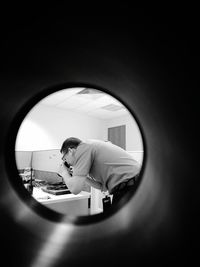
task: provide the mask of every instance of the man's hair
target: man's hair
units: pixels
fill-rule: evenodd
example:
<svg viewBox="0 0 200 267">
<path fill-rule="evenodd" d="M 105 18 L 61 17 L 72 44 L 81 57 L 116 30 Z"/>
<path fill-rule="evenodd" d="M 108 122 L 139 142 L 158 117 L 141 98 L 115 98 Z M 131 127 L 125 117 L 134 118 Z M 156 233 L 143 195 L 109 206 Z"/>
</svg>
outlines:
<svg viewBox="0 0 200 267">
<path fill-rule="evenodd" d="M 82 141 L 80 139 L 73 137 L 71 137 L 69 138 L 64 141 L 60 150 L 61 153 L 68 153 L 68 149 L 71 148 L 77 148 L 77 147 Z"/>
</svg>

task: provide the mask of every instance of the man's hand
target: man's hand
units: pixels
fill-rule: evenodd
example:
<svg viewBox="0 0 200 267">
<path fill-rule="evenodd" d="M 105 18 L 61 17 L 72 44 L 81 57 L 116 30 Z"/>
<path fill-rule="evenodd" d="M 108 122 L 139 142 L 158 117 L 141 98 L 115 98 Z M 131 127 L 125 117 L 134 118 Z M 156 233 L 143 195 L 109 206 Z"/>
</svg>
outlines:
<svg viewBox="0 0 200 267">
<path fill-rule="evenodd" d="M 70 174 L 71 170 L 70 172 L 70 169 L 65 166 L 64 162 L 59 166 L 58 173 L 59 175 L 63 177 L 71 177 Z"/>
<path fill-rule="evenodd" d="M 71 193 L 75 194 L 79 194 L 82 190 L 85 183 L 86 177 L 87 176 L 75 176 L 71 177 L 70 172 L 71 172 L 70 168 L 67 168 L 63 162 L 59 167 L 58 174 L 63 177 L 63 179 L 65 183 L 69 189 Z"/>
</svg>

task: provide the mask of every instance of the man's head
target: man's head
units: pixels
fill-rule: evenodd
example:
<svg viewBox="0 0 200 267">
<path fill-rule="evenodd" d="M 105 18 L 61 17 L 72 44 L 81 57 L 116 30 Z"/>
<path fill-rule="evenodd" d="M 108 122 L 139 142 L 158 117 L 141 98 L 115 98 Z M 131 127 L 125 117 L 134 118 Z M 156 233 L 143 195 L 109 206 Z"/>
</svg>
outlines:
<svg viewBox="0 0 200 267">
<path fill-rule="evenodd" d="M 82 141 L 80 139 L 73 137 L 69 137 L 71 138 L 66 139 L 63 143 L 61 148 L 60 151 L 63 155 L 62 160 L 67 162 L 68 164 L 73 165 L 74 159 L 74 157 L 75 151 L 78 146 Z"/>
</svg>

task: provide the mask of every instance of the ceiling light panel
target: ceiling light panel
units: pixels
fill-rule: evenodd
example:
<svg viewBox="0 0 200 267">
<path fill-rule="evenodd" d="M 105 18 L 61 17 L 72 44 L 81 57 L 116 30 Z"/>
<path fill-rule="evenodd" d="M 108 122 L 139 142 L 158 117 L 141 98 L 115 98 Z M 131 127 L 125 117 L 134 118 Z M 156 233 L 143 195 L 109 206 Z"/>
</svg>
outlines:
<svg viewBox="0 0 200 267">
<path fill-rule="evenodd" d="M 122 106 L 121 106 L 114 104 L 110 104 L 102 107 L 100 108 L 103 109 L 110 111 L 117 111 L 125 108 Z"/>
<path fill-rule="evenodd" d="M 109 119 L 116 118 L 122 116 L 124 116 L 130 114 L 128 110 L 125 108 L 122 109 L 114 112 L 112 111 L 102 109 L 98 109 L 87 112 L 87 115 L 93 116 L 91 115 L 98 117 L 102 119 Z"/>
<path fill-rule="evenodd" d="M 96 117 L 101 119 L 105 119 L 103 120 L 107 119 L 112 118 L 112 115 L 110 111 L 103 110 L 97 109 L 99 110 L 95 110 L 88 112 L 87 111 L 87 115 Z"/>
</svg>

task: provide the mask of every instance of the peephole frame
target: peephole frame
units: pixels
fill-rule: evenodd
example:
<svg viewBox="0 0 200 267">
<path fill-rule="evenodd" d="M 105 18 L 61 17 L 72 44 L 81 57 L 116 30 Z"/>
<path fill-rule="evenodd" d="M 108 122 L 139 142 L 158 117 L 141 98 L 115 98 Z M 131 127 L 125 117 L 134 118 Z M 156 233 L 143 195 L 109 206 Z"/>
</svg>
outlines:
<svg viewBox="0 0 200 267">
<path fill-rule="evenodd" d="M 6 170 L 8 174 L 9 181 L 11 185 L 17 193 L 20 199 L 37 214 L 42 217 L 51 221 L 59 223 L 60 222 L 64 222 L 78 225 L 82 225 L 100 222 L 110 217 L 120 210 L 124 205 L 128 203 L 138 189 L 140 185 L 144 171 L 146 163 L 146 156 L 147 152 L 144 132 L 138 118 L 135 113 L 129 105 L 112 92 L 107 89 L 92 84 L 80 83 L 65 83 L 52 86 L 47 88 L 43 88 L 40 92 L 32 96 L 25 104 L 21 106 L 13 119 L 11 123 L 8 131 L 4 149 L 5 153 L 5 162 Z M 80 87 L 84 87 L 100 91 L 113 97 L 126 107 L 136 122 L 140 132 L 142 140 L 143 148 L 143 157 L 141 169 L 139 175 L 137 184 L 133 187 L 132 191 L 128 192 L 121 200 L 118 204 L 112 206 L 107 210 L 101 213 L 90 215 L 84 215 L 78 216 L 67 214 L 60 213 L 51 209 L 40 203 L 34 198 L 31 195 L 25 188 L 23 184 L 19 182 L 19 176 L 17 167 L 16 163 L 15 152 L 15 145 L 18 132 L 21 124 L 31 109 L 36 105 L 43 99 L 48 96 L 54 93 L 58 92 L 62 90 L 69 89 L 77 88 Z"/>
</svg>

